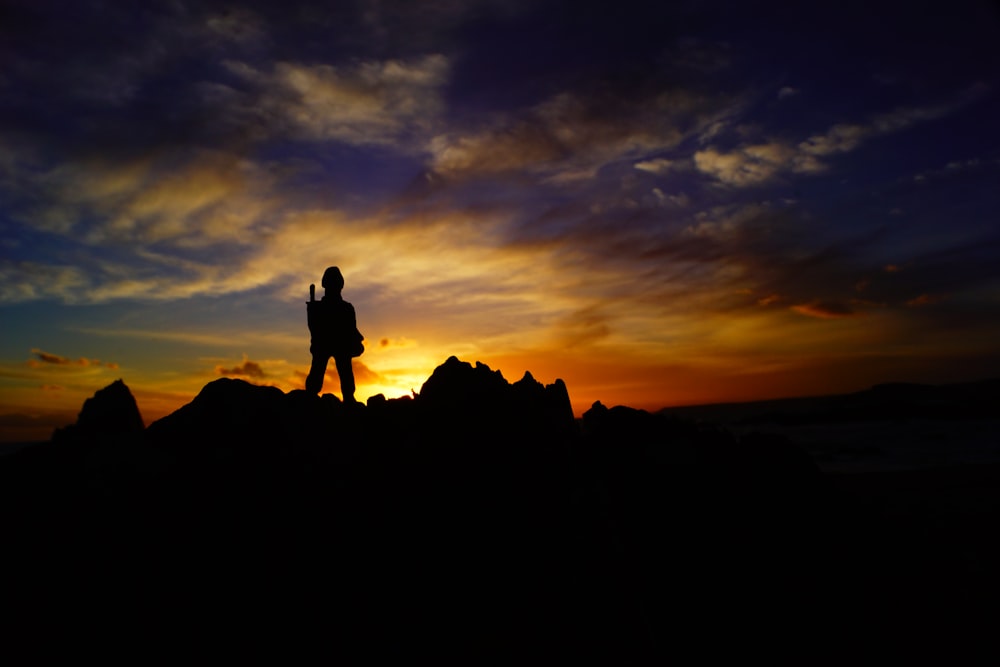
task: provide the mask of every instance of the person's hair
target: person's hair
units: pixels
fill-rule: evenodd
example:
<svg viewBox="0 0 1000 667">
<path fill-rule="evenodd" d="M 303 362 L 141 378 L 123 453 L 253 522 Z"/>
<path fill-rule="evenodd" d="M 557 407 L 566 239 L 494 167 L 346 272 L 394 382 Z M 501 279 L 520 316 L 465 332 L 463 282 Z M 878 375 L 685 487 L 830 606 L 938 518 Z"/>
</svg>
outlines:
<svg viewBox="0 0 1000 667">
<path fill-rule="evenodd" d="M 342 290 L 344 286 L 344 279 L 338 267 L 332 266 L 326 269 L 323 275 L 321 283 L 323 287 L 328 289 L 332 288 L 338 291 Z"/>
</svg>

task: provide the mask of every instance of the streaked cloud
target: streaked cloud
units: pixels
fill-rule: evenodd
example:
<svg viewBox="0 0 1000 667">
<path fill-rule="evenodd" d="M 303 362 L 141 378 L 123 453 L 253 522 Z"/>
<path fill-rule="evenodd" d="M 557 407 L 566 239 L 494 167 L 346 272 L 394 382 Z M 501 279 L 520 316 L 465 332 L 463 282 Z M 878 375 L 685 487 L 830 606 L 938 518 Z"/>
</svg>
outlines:
<svg viewBox="0 0 1000 667">
<path fill-rule="evenodd" d="M 484 127 L 438 135 L 429 144 L 432 168 L 445 175 L 497 174 L 521 170 L 535 172 L 570 170 L 590 170 L 613 161 L 638 157 L 677 146 L 684 137 L 701 130 L 717 101 L 685 90 L 666 90 L 640 98 L 628 100 L 609 95 L 588 96 L 567 92 L 550 97 L 539 104 L 516 113 L 501 116 Z M 668 165 L 664 158 L 638 161 L 638 169 L 662 169 Z"/>
<path fill-rule="evenodd" d="M 694 153 L 694 164 L 698 170 L 728 186 L 745 187 L 761 185 L 784 173 L 799 174 L 818 174 L 828 167 L 820 159 L 854 151 L 870 139 L 910 128 L 915 125 L 944 117 L 978 99 L 985 92 L 982 86 L 973 86 L 946 103 L 927 107 L 907 107 L 874 116 L 866 123 L 836 123 L 822 133 L 817 133 L 794 145 L 781 139 L 759 144 L 748 144 L 725 152 L 711 146 Z"/>
<path fill-rule="evenodd" d="M 33 348 L 30 352 L 34 355 L 35 360 L 28 361 L 29 365 L 35 365 L 39 362 L 61 366 L 96 367 L 105 367 L 111 369 L 118 369 L 119 365 L 114 362 L 103 362 L 98 359 L 87 358 L 85 357 L 71 358 L 46 352 L 37 348 Z"/>
<path fill-rule="evenodd" d="M 666 173 L 672 169 L 675 165 L 676 161 L 663 158 L 656 158 L 648 160 L 643 160 L 635 163 L 633 167 L 638 170 L 656 174 L 661 174 Z"/>
<path fill-rule="evenodd" d="M 945 295 L 937 294 L 931 294 L 925 293 L 918 296 L 907 301 L 905 305 L 912 307 L 918 307 L 932 305 L 941 302 L 946 298 Z"/>
<path fill-rule="evenodd" d="M 823 319 L 837 319 L 857 316 L 855 315 L 859 314 L 848 305 L 844 303 L 832 301 L 816 301 L 808 303 L 794 305 L 790 308 L 797 313 L 811 317 Z"/>
</svg>

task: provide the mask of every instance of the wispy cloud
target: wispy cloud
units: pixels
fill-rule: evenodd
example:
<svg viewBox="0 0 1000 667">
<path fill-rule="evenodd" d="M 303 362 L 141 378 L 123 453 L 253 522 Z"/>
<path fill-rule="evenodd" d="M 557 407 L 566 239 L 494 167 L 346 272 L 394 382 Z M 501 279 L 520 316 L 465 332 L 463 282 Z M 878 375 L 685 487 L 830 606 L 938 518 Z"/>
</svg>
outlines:
<svg viewBox="0 0 1000 667">
<path fill-rule="evenodd" d="M 567 92 L 553 96 L 530 108 L 501 116 L 485 127 L 437 135 L 429 144 L 432 168 L 445 175 L 498 174 L 522 170 L 537 173 L 593 169 L 613 161 L 640 157 L 677 146 L 684 137 L 701 130 L 717 101 L 683 90 L 663 90 L 653 94 L 645 91 L 639 99 L 624 99 L 609 94 L 589 95 Z M 636 169 L 661 170 L 669 165 L 663 157 L 648 160 L 639 159 Z"/>
<path fill-rule="evenodd" d="M 351 66 L 311 65 L 281 61 L 266 69 L 259 69 L 244 62 L 230 61 L 225 64 L 229 70 L 254 88 L 254 95 L 235 111 L 251 120 L 265 133 L 283 133 L 305 140 L 332 140 L 354 145 L 395 144 L 431 128 L 443 110 L 442 88 L 448 79 L 450 67 L 448 59 L 440 54 L 432 54 L 409 60 L 366 61 Z"/>
<path fill-rule="evenodd" d="M 772 140 L 765 143 L 745 145 L 729 150 L 708 147 L 695 153 L 693 157 L 696 168 L 727 186 L 740 187 L 756 186 L 768 182 L 782 174 L 818 174 L 828 167 L 821 159 L 854 151 L 873 138 L 905 130 L 915 125 L 944 117 L 977 100 L 984 92 L 983 86 L 973 86 L 947 103 L 923 107 L 906 107 L 875 116 L 865 123 L 837 123 L 821 133 L 814 134 L 797 144 L 782 140 Z"/>
<path fill-rule="evenodd" d="M 98 359 L 86 358 L 87 357 L 72 358 L 46 352 L 34 347 L 31 351 L 36 360 L 29 360 L 29 365 L 37 366 L 38 362 L 60 366 L 97 367 L 105 367 L 111 369 L 118 369 L 119 365 L 115 362 L 103 362 Z"/>
<path fill-rule="evenodd" d="M 811 317 L 823 319 L 838 319 L 857 316 L 855 315 L 859 314 L 848 305 L 840 302 L 830 301 L 813 301 L 815 302 L 794 305 L 790 308 L 797 313 Z"/>
</svg>

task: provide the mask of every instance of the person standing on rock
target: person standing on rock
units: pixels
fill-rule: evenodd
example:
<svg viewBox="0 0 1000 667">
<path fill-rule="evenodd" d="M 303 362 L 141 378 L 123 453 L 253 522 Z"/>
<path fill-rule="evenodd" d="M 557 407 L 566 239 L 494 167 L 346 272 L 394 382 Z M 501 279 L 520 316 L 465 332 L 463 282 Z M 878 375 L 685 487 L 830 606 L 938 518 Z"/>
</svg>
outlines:
<svg viewBox="0 0 1000 667">
<path fill-rule="evenodd" d="M 357 328 L 355 311 L 351 303 L 344 301 L 341 293 L 344 286 L 344 279 L 338 267 L 333 266 L 326 269 L 321 282 L 326 292 L 320 301 L 315 301 L 315 285 L 310 285 L 310 300 L 307 304 L 307 316 L 311 339 L 312 364 L 306 383 L 306 391 L 312 394 L 318 394 L 322 388 L 329 358 L 333 357 L 340 380 L 343 402 L 354 403 L 355 384 L 351 360 L 364 352 L 363 337 Z"/>
</svg>

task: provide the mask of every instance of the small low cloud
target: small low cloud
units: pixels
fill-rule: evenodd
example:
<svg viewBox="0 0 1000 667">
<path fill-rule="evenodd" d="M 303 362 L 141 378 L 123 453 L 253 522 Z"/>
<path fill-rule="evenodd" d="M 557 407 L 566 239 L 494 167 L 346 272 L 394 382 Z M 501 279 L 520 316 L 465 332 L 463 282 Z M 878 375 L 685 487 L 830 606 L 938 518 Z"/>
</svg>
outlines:
<svg viewBox="0 0 1000 667">
<path fill-rule="evenodd" d="M 907 306 L 914 307 L 921 307 L 935 304 L 945 300 L 945 295 L 925 293 L 911 299 L 906 302 Z"/>
<path fill-rule="evenodd" d="M 777 94 L 778 99 L 781 100 L 787 99 L 795 96 L 799 94 L 799 90 L 793 87 L 789 86 L 785 86 L 780 89 Z"/>
<path fill-rule="evenodd" d="M 663 158 L 655 158 L 657 159 L 644 160 L 636 163 L 632 166 L 637 170 L 655 174 L 661 174 L 670 171 L 674 164 L 674 161 Z"/>
<path fill-rule="evenodd" d="M 60 365 L 69 365 L 75 363 L 74 361 L 66 357 L 45 352 L 36 348 L 32 350 L 32 354 L 40 361 L 46 363 Z M 78 365 L 88 365 L 86 359 L 80 359 L 79 362 L 83 362 Z"/>
<path fill-rule="evenodd" d="M 222 376 L 231 377 L 265 378 L 266 374 L 259 363 L 244 358 L 244 362 L 241 364 L 228 369 L 221 366 L 216 367 L 217 372 Z"/>
<path fill-rule="evenodd" d="M 84 357 L 72 358 L 61 355 L 50 353 L 34 347 L 31 351 L 35 358 L 28 361 L 28 365 L 34 367 L 39 367 L 44 364 L 49 364 L 59 366 L 92 367 L 105 367 L 111 369 L 119 369 L 119 364 L 115 362 L 103 362 L 98 359 L 93 359 Z"/>
<path fill-rule="evenodd" d="M 839 319 L 857 316 L 858 313 L 846 304 L 834 301 L 816 301 L 808 303 L 790 306 L 793 311 L 805 316 L 822 319 Z"/>
<path fill-rule="evenodd" d="M 416 342 L 412 340 L 403 337 L 392 339 L 385 337 L 380 339 L 378 344 L 380 348 L 386 349 L 389 348 L 407 348 L 416 346 Z"/>
<path fill-rule="evenodd" d="M 363 385 L 378 384 L 384 381 L 385 378 L 358 359 L 352 359 L 352 369 L 356 385 Z M 323 392 L 340 391 L 339 378 L 334 361 L 331 359 L 326 369 Z M 296 375 L 302 377 L 304 381 L 307 374 L 296 371 Z"/>
<path fill-rule="evenodd" d="M 356 383 L 363 385 L 368 384 L 375 384 L 385 380 L 380 374 L 370 368 L 358 359 L 353 359 L 352 366 Z"/>
<path fill-rule="evenodd" d="M 782 300 L 781 296 L 777 294 L 771 294 L 761 298 L 757 300 L 758 305 L 766 307 L 778 302 Z"/>
</svg>

